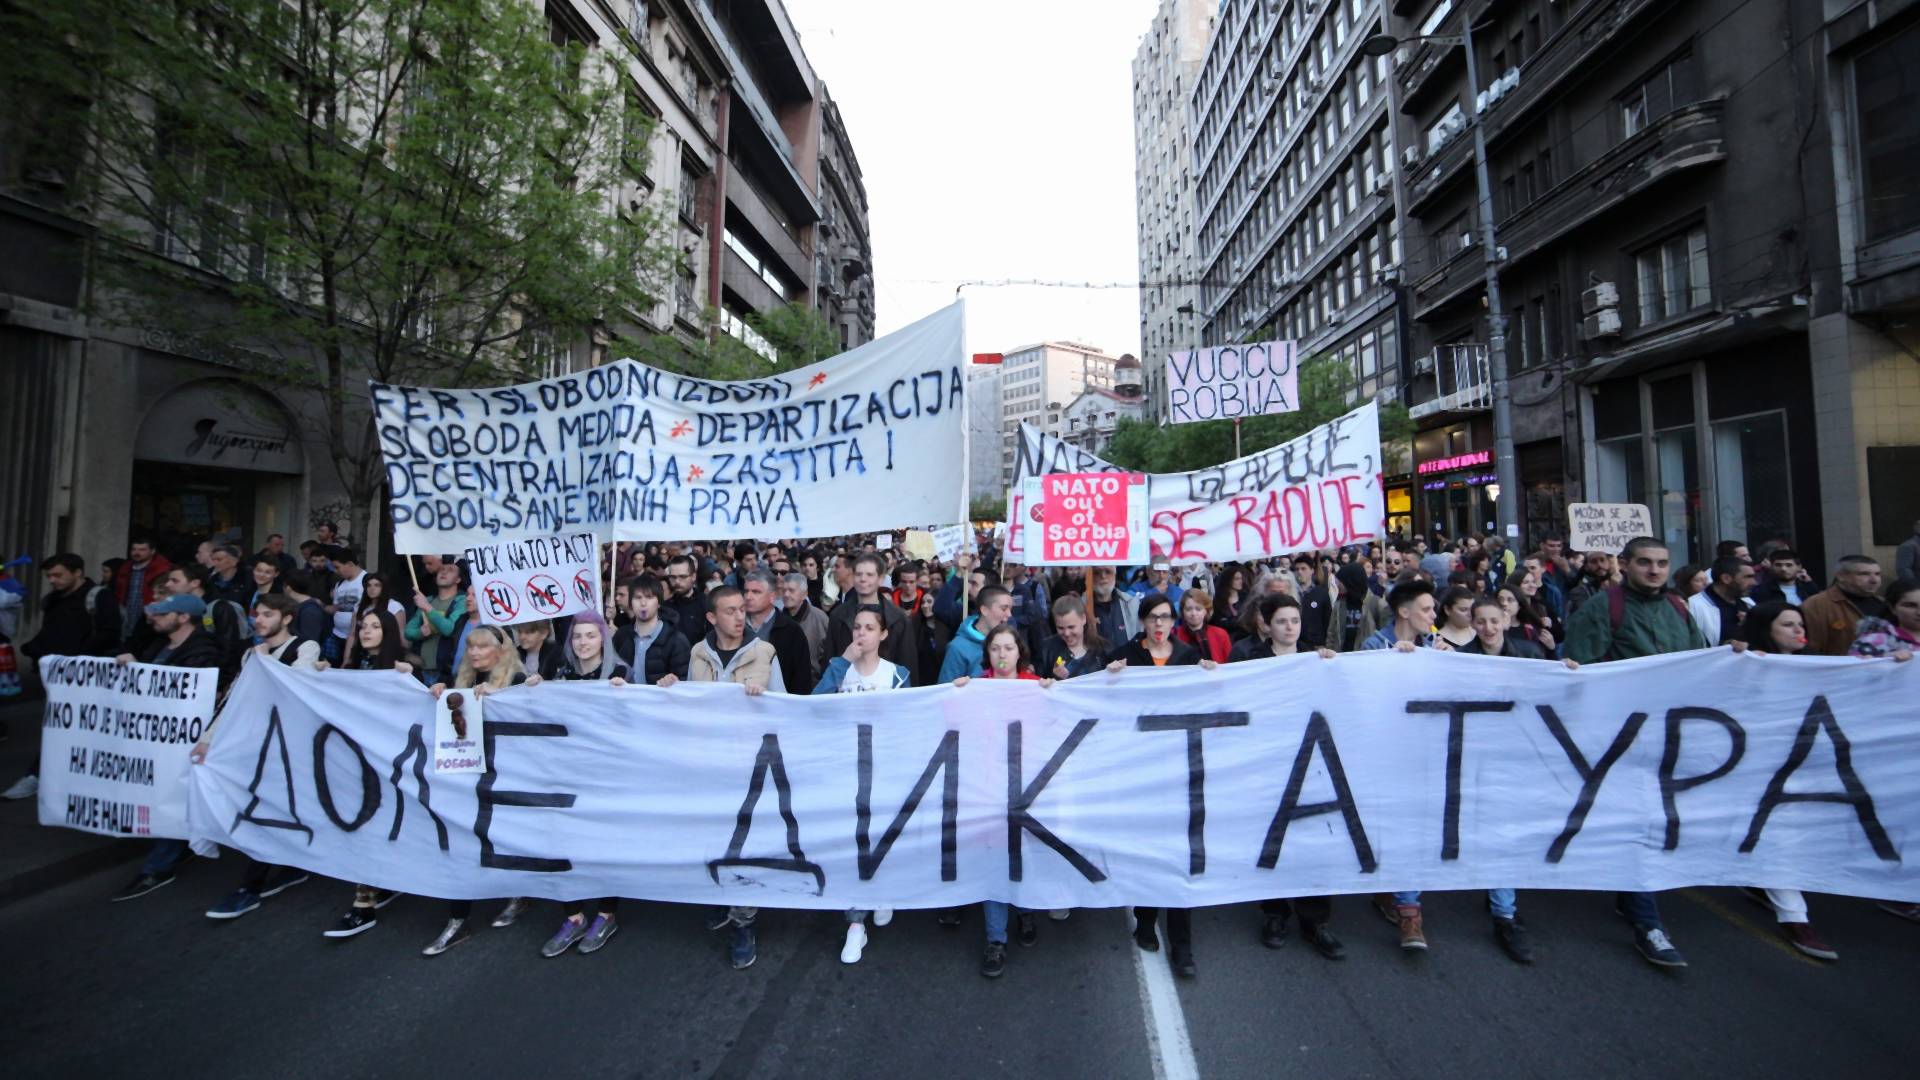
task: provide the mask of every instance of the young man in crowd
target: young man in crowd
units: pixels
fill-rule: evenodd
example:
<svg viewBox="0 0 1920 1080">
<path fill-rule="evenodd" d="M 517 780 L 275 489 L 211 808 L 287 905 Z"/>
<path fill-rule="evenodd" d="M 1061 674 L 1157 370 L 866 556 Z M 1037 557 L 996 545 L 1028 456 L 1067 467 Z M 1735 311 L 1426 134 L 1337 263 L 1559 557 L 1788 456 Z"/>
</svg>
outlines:
<svg viewBox="0 0 1920 1080">
<path fill-rule="evenodd" d="M 663 605 L 673 616 L 667 620 L 691 640 L 702 635 L 707 624 L 708 597 L 700 582 L 700 568 L 697 560 L 691 555 L 679 555 L 669 560 L 666 569 L 667 594 Z"/>
<path fill-rule="evenodd" d="M 708 635 L 691 648 L 688 669 L 689 682 L 732 682 L 743 686 L 750 697 L 770 690 L 783 693 L 786 689 L 774 647 L 764 640 L 753 639 L 747 636 L 745 602 L 740 590 L 732 586 L 722 586 L 709 592 Z M 750 967 L 757 958 L 757 944 L 754 926 L 758 911 L 756 907 L 733 906 L 708 921 L 709 930 L 732 928 L 729 950 L 731 964 L 737 971 Z M 678 680 L 670 674 L 659 679 L 657 686 L 671 686 Z"/>
<path fill-rule="evenodd" d="M 1671 572 L 1670 552 L 1661 541 L 1650 536 L 1631 539 L 1619 556 L 1625 572 L 1622 583 L 1601 588 L 1568 619 L 1565 657 L 1583 665 L 1706 648 L 1706 642 L 1690 616 L 1685 602 L 1666 588 Z M 1654 894 L 1648 893 L 1620 893 L 1615 910 L 1633 925 L 1636 947 L 1649 963 L 1668 968 L 1686 967 L 1686 961 L 1665 930 Z M 1596 553 L 1589 553 L 1588 561 L 1591 565 Z"/>
<path fill-rule="evenodd" d="M 294 635 L 321 644 L 324 655 L 324 642 L 331 634 L 332 622 L 324 604 L 317 598 L 312 576 L 309 571 L 297 569 L 282 577 L 284 593 L 297 605 L 291 628 Z"/>
<path fill-rule="evenodd" d="M 888 595 L 895 605 L 905 612 L 912 612 L 918 607 L 924 590 L 922 579 L 922 565 L 914 560 L 900 565 L 894 575 L 895 587 Z"/>
<path fill-rule="evenodd" d="M 1294 580 L 1296 595 L 1300 605 L 1302 621 L 1300 645 L 1309 648 L 1319 648 L 1326 645 L 1332 602 L 1326 588 L 1317 582 L 1315 558 L 1304 554 L 1292 561 L 1291 570 Z"/>
<path fill-rule="evenodd" d="M 1800 606 L 1814 593 L 1806 589 L 1802 577 L 1802 567 L 1798 554 L 1790 547 L 1782 545 L 1768 549 L 1763 547 L 1765 574 L 1756 569 L 1756 580 L 1749 595 L 1755 606 L 1773 602 L 1781 602 Z"/>
<path fill-rule="evenodd" d="M 1711 583 L 1708 588 L 1688 599 L 1688 609 L 1707 646 L 1713 647 L 1738 637 L 1741 623 L 1754 602 L 1747 597 L 1755 579 L 1752 564 L 1736 556 L 1724 556 L 1716 559 L 1710 568 Z"/>
<path fill-rule="evenodd" d="M 272 533 L 267 536 L 265 546 L 257 554 L 269 557 L 274 560 L 282 576 L 299 568 L 299 562 L 287 551 L 285 535 L 278 533 Z"/>
<path fill-rule="evenodd" d="M 364 593 L 366 571 L 359 565 L 359 554 L 351 548 L 342 547 L 332 551 L 332 561 L 336 578 L 328 610 L 333 620 L 333 631 L 325 645 L 328 650 L 326 658 L 333 664 L 340 661 L 353 628 L 355 612 Z"/>
<path fill-rule="evenodd" d="M 1615 570 L 1613 557 L 1609 553 L 1594 551 L 1584 554 L 1579 581 L 1569 590 L 1567 604 L 1567 618 L 1569 622 L 1586 601 L 1603 592 L 1614 584 Z"/>
<path fill-rule="evenodd" d="M 629 666 L 633 681 L 651 685 L 667 684 L 688 676 L 691 647 L 686 637 L 664 617 L 672 614 L 664 609 L 662 587 L 658 580 L 647 575 L 628 581 L 628 607 L 629 623 L 617 630 L 612 641 L 615 654 Z"/>
<path fill-rule="evenodd" d="M 47 589 L 41 601 L 42 616 L 38 633 L 19 647 L 22 655 L 35 665 L 42 656 L 111 656 L 119 650 L 122 636 L 119 611 L 110 586 L 97 585 L 85 575 L 85 563 L 76 553 L 58 553 L 46 559 L 41 567 Z M 38 796 L 38 763 L 0 794 L 5 800 L 22 800 Z"/>
<path fill-rule="evenodd" d="M 787 615 L 798 625 L 807 641 L 816 681 L 830 659 L 827 650 L 829 635 L 829 619 L 826 613 L 811 603 L 809 596 L 809 581 L 803 572 L 790 572 L 780 579 L 782 602 Z"/>
<path fill-rule="evenodd" d="M 1807 655 L 1846 656 L 1853 642 L 1860 620 L 1865 617 L 1887 618 L 1888 610 L 1880 596 L 1882 573 L 1878 560 L 1862 555 L 1846 555 L 1839 560 L 1831 587 L 1805 600 L 1802 606 L 1808 644 L 1806 650 Z"/>
<path fill-rule="evenodd" d="M 222 649 L 203 622 L 209 612 L 202 598 L 183 591 L 146 606 L 145 611 L 151 633 L 140 653 L 121 653 L 115 660 L 122 665 L 135 661 L 177 667 L 218 668 L 218 689 L 224 693 L 232 674 L 223 664 Z M 188 841 L 177 839 L 156 839 L 140 872 L 110 900 L 117 903 L 143 896 L 174 881 L 174 867 L 187 855 Z M 196 579 L 197 586 L 205 579 Z"/>
<path fill-rule="evenodd" d="M 150 536 L 138 534 L 129 542 L 127 559 L 113 573 L 114 595 L 122 613 L 119 638 L 123 641 L 131 639 L 144 625 L 144 607 L 160 581 L 172 568 L 172 563 L 157 551 Z"/>
<path fill-rule="evenodd" d="M 812 651 L 800 626 L 784 610 L 779 600 L 778 585 L 772 573 L 766 570 L 752 570 L 741 576 L 746 620 L 746 632 L 749 637 L 766 641 L 774 647 L 785 684 L 797 690 L 810 689 L 815 679 Z"/>
<path fill-rule="evenodd" d="M 1010 618 L 1012 610 L 1012 596 L 1005 588 L 995 585 L 982 587 L 977 596 L 978 611 L 965 619 L 949 644 L 937 681 L 940 685 L 951 683 L 957 678 L 977 676 L 982 670 L 984 641 L 987 634 Z"/>
<path fill-rule="evenodd" d="M 829 615 L 828 657 L 844 654 L 852 640 L 853 615 L 860 607 L 875 606 L 880 608 L 886 633 L 881 648 L 882 657 L 912 673 L 917 685 L 922 677 L 917 671 L 917 641 L 915 631 L 906 613 L 883 594 L 881 587 L 882 562 L 879 556 L 867 552 L 853 559 L 848 591 Z"/>
</svg>

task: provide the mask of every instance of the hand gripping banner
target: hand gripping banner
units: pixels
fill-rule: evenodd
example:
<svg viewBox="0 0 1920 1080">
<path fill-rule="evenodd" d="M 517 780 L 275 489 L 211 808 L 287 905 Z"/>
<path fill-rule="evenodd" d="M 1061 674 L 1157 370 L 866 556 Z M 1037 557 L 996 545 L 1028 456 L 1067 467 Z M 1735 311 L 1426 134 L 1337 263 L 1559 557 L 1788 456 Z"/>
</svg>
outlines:
<svg viewBox="0 0 1920 1080">
<path fill-rule="evenodd" d="M 279 665 L 250 664 L 228 699 L 207 762 L 191 771 L 192 836 L 338 878 L 442 898 L 622 896 L 682 902 L 808 908 L 941 907 L 994 898 L 1033 908 L 1130 905 L 1200 906 L 1282 896 L 1416 889 L 1529 888 L 1648 891 L 1700 884 L 1741 884 L 1920 901 L 1920 876 L 1908 864 L 1920 815 L 1920 663 L 1741 656 L 1718 650 L 1589 667 L 1432 653 L 1289 657 L 1234 666 L 1106 672 L 1054 685 L 993 682 L 872 694 L 747 697 L 737 685 L 685 684 L 669 689 L 577 683 L 510 689 L 486 698 L 484 773 L 434 773 L 432 696 L 397 673 L 297 672 Z"/>
</svg>

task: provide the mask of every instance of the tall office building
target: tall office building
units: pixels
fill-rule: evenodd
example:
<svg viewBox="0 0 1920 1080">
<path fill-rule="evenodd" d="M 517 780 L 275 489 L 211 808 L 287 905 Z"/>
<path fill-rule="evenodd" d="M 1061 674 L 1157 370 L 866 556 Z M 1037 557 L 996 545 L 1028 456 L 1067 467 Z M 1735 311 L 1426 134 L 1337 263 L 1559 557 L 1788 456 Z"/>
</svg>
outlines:
<svg viewBox="0 0 1920 1080">
<path fill-rule="evenodd" d="M 1050 434 L 1061 434 L 1063 408 L 1087 389 L 1114 389 L 1117 358 L 1089 345 L 1063 341 L 1042 343 L 1006 351 L 1001 367 L 1001 487 L 1012 483 L 1019 424 L 1027 422 Z"/>
<path fill-rule="evenodd" d="M 1149 30 L 1142 40 L 1133 64 L 1133 104 L 1136 152 L 1136 188 L 1143 390 L 1148 417 L 1158 419 L 1164 407 L 1167 354 L 1198 345 L 1198 267 L 1193 144 L 1188 101 L 1202 67 L 1219 0 L 1163 0 Z"/>
</svg>

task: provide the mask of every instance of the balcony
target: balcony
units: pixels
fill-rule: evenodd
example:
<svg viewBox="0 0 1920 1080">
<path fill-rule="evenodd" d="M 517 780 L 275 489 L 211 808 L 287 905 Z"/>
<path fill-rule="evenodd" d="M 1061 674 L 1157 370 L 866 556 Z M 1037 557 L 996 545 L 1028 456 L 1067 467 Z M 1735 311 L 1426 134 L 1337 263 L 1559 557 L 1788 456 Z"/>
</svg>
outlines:
<svg viewBox="0 0 1920 1080">
<path fill-rule="evenodd" d="M 1609 45 L 1640 16 L 1653 8 L 1669 6 L 1654 0 L 1591 0 L 1569 17 L 1565 25 L 1522 65 L 1520 83 L 1485 114 L 1487 139 L 1491 145 L 1507 130 L 1524 119 L 1537 106 L 1555 97 L 1568 76 L 1589 73 L 1585 62 L 1597 52 Z"/>
<path fill-rule="evenodd" d="M 1499 241 L 1508 251 L 1509 262 L 1528 257 L 1573 230 L 1614 209 L 1670 177 L 1687 170 L 1718 164 L 1726 159 L 1724 99 L 1717 98 L 1679 107 L 1614 146 L 1499 224 Z"/>
<path fill-rule="evenodd" d="M 1474 228 L 1471 243 L 1462 246 L 1455 237 L 1443 238 L 1451 242 L 1437 258 L 1434 268 L 1414 282 L 1414 315 L 1416 319 L 1423 319 L 1438 309 L 1456 300 L 1470 290 L 1483 286 L 1485 279 L 1485 267 L 1481 252 L 1478 229 Z"/>
<path fill-rule="evenodd" d="M 786 303 L 786 298 L 776 291 L 732 249 L 728 248 L 723 255 L 721 280 L 723 285 L 753 310 L 757 312 L 767 312 Z"/>
<path fill-rule="evenodd" d="M 1394 75 L 1401 88 L 1401 108 L 1403 113 L 1412 113 L 1431 95 L 1449 84 L 1442 74 L 1450 78 L 1464 68 L 1464 55 L 1459 44 L 1428 41 L 1406 43 L 1402 57 L 1395 57 Z M 1444 35 L 1457 33 L 1453 25 L 1458 20 L 1450 18 L 1435 32 Z"/>
<path fill-rule="evenodd" d="M 1463 167 L 1473 160 L 1473 137 L 1470 127 L 1459 132 L 1436 152 L 1423 161 L 1407 180 L 1408 212 L 1416 217 L 1426 211 L 1436 194 L 1449 186 L 1449 180 L 1465 175 Z"/>
<path fill-rule="evenodd" d="M 1426 379 L 1433 379 L 1434 393 L 1409 409 L 1409 416 L 1415 420 L 1444 415 L 1473 413 L 1490 409 L 1492 404 L 1492 384 L 1486 344 L 1477 343 L 1436 346 L 1431 355 L 1415 361 L 1417 393 L 1424 393 Z"/>
</svg>

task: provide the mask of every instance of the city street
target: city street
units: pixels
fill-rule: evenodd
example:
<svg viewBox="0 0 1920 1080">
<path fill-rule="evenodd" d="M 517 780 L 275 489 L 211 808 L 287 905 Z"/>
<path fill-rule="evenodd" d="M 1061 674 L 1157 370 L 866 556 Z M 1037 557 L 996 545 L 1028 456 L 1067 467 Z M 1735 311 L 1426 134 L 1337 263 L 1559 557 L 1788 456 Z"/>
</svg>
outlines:
<svg viewBox="0 0 1920 1080">
<path fill-rule="evenodd" d="M 1901 1018 L 1920 951 L 1920 932 L 1857 899 L 1815 897 L 1812 914 L 1844 959 L 1830 966 L 1798 957 L 1772 936 L 1769 916 L 1730 889 L 1690 890 L 1664 898 L 1667 921 L 1694 966 L 1673 974 L 1643 964 L 1602 896 L 1522 893 L 1521 906 L 1541 954 L 1530 970 L 1499 953 L 1474 895 L 1429 896 L 1429 954 L 1402 955 L 1390 928 L 1355 898 L 1338 901 L 1335 925 L 1350 947 L 1346 961 L 1327 962 L 1294 940 L 1277 952 L 1261 947 L 1252 906 L 1209 910 L 1195 917 L 1200 977 L 1178 988 L 1192 1059 L 1178 1053 L 1178 1020 L 1149 1014 L 1121 911 L 1081 911 L 1064 923 L 1042 922 L 1038 947 L 1014 948 L 1006 975 L 995 983 L 978 976 L 978 914 L 957 931 L 938 927 L 929 913 L 901 913 L 854 967 L 837 962 L 842 922 L 834 915 L 763 913 L 759 963 L 742 974 L 727 969 L 722 941 L 687 907 L 629 903 L 622 932 L 600 954 L 543 960 L 537 950 L 558 916 L 552 904 L 429 961 L 417 952 L 441 925 L 441 904 L 407 897 L 387 909 L 375 930 L 341 943 L 319 937 L 350 898 L 349 887 L 316 878 L 235 923 L 213 924 L 200 914 L 226 892 L 238 867 L 195 860 L 172 886 L 123 905 L 105 901 L 132 869 L 118 866 L 0 908 L 0 937 L 9 943 L 0 1055 L 12 1077 L 133 1075 L 175 1071 L 197 1076 L 1046 1076 L 1099 1077 L 1255 1076 L 1902 1075 L 1920 1050 L 1920 1032 Z"/>
</svg>

